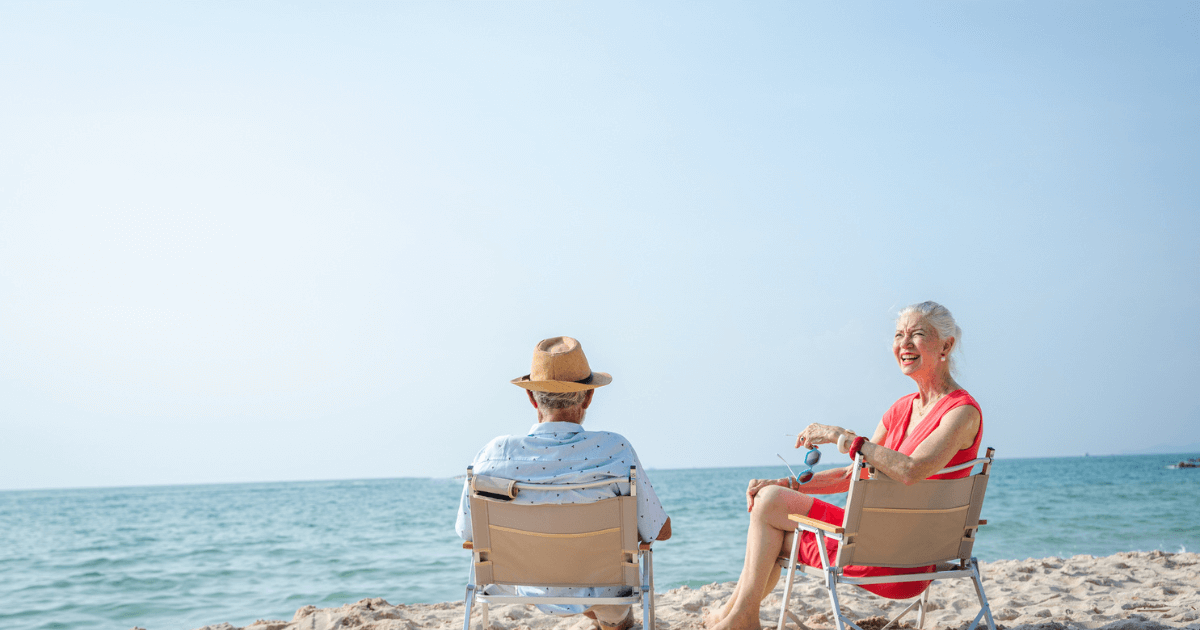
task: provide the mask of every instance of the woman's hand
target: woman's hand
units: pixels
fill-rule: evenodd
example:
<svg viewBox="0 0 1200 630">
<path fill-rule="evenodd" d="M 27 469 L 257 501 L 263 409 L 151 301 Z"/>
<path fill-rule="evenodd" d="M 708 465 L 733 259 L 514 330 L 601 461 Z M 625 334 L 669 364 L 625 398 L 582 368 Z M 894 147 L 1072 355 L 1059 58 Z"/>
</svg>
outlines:
<svg viewBox="0 0 1200 630">
<path fill-rule="evenodd" d="M 767 480 L 754 479 L 750 480 L 747 492 L 747 512 L 751 511 L 753 506 L 754 498 L 761 489 L 768 486 L 776 485 L 790 488 L 791 484 L 791 477 L 779 479 Z"/>
<path fill-rule="evenodd" d="M 852 431 L 834 426 L 813 423 L 809 425 L 797 436 L 796 448 L 813 448 L 821 444 L 830 443 L 837 444 L 840 436 L 844 436 L 843 444 L 858 436 Z"/>
</svg>

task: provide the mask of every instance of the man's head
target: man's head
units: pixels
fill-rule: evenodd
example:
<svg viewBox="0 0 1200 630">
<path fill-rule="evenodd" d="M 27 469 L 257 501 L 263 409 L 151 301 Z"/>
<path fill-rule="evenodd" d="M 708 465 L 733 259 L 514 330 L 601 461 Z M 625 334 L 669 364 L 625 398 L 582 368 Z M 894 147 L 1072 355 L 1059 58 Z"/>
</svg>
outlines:
<svg viewBox="0 0 1200 630">
<path fill-rule="evenodd" d="M 537 410 L 539 423 L 544 422 L 570 422 L 582 424 L 588 407 L 592 402 L 594 390 L 587 390 L 575 392 L 545 392 L 528 390 L 527 394 L 532 404 Z"/>
<path fill-rule="evenodd" d="M 569 337 L 556 337 L 540 341 L 535 348 L 530 374 L 511 380 L 511 382 L 527 390 L 530 401 L 538 410 L 539 422 L 555 421 L 582 422 L 585 411 L 592 401 L 594 389 L 609 384 L 612 380 L 609 374 L 592 371 L 578 341 Z"/>
</svg>

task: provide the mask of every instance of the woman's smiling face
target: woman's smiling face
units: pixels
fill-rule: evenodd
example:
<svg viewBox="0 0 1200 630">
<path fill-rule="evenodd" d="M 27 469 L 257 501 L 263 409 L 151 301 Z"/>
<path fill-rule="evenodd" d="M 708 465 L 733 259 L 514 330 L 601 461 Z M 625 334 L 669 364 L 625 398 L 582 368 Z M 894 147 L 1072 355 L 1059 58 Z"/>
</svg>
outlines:
<svg viewBox="0 0 1200 630">
<path fill-rule="evenodd" d="M 935 329 L 927 323 L 920 314 L 910 312 L 898 319 L 893 345 L 893 353 L 903 373 L 910 376 L 922 371 L 936 370 L 941 359 L 948 350 L 944 341 L 939 338 Z"/>
</svg>

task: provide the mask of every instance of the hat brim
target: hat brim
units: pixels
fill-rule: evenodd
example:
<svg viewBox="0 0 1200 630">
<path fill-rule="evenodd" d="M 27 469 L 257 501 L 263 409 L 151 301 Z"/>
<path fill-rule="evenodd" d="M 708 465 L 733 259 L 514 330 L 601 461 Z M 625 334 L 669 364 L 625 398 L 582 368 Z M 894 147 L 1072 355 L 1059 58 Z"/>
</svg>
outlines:
<svg viewBox="0 0 1200 630">
<path fill-rule="evenodd" d="M 530 374 L 512 380 L 511 383 L 528 390 L 555 393 L 584 391 L 594 389 L 611 383 L 612 378 L 609 374 L 600 372 L 593 372 L 589 378 L 582 382 L 548 380 L 544 381 L 536 381 L 530 380 Z"/>
</svg>

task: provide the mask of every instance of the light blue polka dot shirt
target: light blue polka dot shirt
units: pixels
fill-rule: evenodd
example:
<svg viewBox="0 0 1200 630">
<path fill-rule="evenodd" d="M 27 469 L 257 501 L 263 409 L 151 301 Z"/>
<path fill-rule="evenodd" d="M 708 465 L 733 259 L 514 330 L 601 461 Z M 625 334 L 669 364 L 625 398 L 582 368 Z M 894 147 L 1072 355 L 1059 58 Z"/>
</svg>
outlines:
<svg viewBox="0 0 1200 630">
<path fill-rule="evenodd" d="M 628 478 L 630 465 L 637 467 L 638 531 L 642 541 L 653 541 L 668 519 L 658 499 L 647 474 L 629 440 L 615 432 L 585 431 L 580 424 L 564 422 L 534 424 L 526 436 L 503 436 L 493 439 L 478 453 L 473 462 L 474 474 L 492 476 L 528 483 L 576 484 L 612 478 Z M 578 490 L 560 491 L 520 490 L 513 503 L 536 504 L 588 503 L 629 493 L 628 482 Z M 615 596 L 622 593 L 621 589 L 606 588 L 598 589 L 518 587 L 518 592 L 525 594 L 544 594 L 556 596 Z M 465 482 L 456 522 L 456 533 L 465 540 L 471 540 L 470 489 Z M 585 610 L 586 606 L 539 605 L 543 611 L 554 614 L 577 614 Z"/>
</svg>

